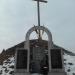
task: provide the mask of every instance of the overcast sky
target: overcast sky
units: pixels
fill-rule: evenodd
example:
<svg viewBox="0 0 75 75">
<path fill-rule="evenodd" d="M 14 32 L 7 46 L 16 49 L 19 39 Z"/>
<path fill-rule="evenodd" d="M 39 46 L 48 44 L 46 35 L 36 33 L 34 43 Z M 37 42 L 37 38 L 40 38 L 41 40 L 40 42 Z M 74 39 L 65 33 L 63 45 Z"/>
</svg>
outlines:
<svg viewBox="0 0 75 75">
<path fill-rule="evenodd" d="M 35 2 L 31 0 L 0 0 L 0 51 L 1 53 L 2 49 L 6 49 L 11 47 L 25 40 L 25 35 L 28 30 L 28 28 L 29 30 L 32 26 L 37 25 L 37 15 L 36 2 Z M 41 8 L 41 25 L 45 24 L 43 25 L 46 27 L 51 31 L 53 38 L 54 43 L 62 47 L 71 51 L 75 52 L 75 0 L 48 0 L 48 3 L 46 4 L 42 3 L 40 4 Z"/>
</svg>

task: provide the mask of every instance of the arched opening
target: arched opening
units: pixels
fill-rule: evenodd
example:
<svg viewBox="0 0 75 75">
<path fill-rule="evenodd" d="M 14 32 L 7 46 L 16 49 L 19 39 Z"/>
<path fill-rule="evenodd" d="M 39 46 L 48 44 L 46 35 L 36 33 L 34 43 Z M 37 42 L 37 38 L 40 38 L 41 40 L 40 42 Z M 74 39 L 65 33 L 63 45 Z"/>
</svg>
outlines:
<svg viewBox="0 0 75 75">
<path fill-rule="evenodd" d="M 26 35 L 26 39 L 25 48 L 28 49 L 28 58 L 29 56 L 28 61 L 28 71 L 35 73 L 43 73 L 45 75 L 46 74 L 47 75 L 48 71 L 49 69 L 50 71 L 50 62 L 51 64 L 50 59 L 50 50 L 52 47 L 53 42 L 52 41 L 52 36 L 50 31 L 46 28 L 42 26 L 37 26 L 33 27 L 28 31 Z M 41 40 L 37 39 L 36 42 L 33 43 L 33 48 L 30 48 L 30 43 L 29 39 L 32 32 L 35 31 L 35 28 L 39 30 L 39 29 L 45 31 L 48 37 L 48 41 L 44 40 Z M 47 50 L 48 50 L 46 54 L 45 50 L 46 48 L 45 49 L 45 45 L 47 45 L 46 43 L 44 46 L 44 42 L 48 43 Z"/>
</svg>

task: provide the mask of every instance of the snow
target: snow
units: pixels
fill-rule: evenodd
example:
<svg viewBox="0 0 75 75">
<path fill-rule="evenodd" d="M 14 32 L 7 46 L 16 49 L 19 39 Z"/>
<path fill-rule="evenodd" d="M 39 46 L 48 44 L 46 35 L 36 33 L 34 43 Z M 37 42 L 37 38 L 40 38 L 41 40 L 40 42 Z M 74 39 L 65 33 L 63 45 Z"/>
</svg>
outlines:
<svg viewBox="0 0 75 75">
<path fill-rule="evenodd" d="M 0 70 L 1 71 L 3 72 L 0 74 L 1 75 L 13 75 L 14 73 L 14 66 L 15 60 L 14 62 L 14 57 L 12 57 L 8 59 L 3 62 L 3 65 L 1 65 Z M 13 72 L 13 73 L 12 74 L 12 72 Z"/>
<path fill-rule="evenodd" d="M 9 58 L 3 62 L 3 65 L 0 65 L 0 75 L 14 75 L 14 64 L 15 62 L 14 57 L 11 57 Z M 75 56 L 71 56 L 66 54 L 62 55 L 64 56 L 64 64 L 65 70 L 67 73 L 67 75 L 75 75 Z M 34 75 L 38 75 L 36 72 L 35 74 L 31 74 Z"/>
<path fill-rule="evenodd" d="M 75 56 L 71 56 L 66 54 L 64 56 L 64 61 L 65 59 L 64 64 L 65 70 L 67 73 L 67 75 L 75 75 Z"/>
</svg>

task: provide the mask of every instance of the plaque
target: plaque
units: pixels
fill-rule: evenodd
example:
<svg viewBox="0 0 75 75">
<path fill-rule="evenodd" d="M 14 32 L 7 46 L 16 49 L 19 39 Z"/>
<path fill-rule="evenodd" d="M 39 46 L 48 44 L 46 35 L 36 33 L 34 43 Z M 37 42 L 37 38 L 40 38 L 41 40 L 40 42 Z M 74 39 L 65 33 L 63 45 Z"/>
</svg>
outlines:
<svg viewBox="0 0 75 75">
<path fill-rule="evenodd" d="M 28 53 L 26 49 L 18 49 L 17 52 L 17 58 L 16 65 L 16 69 L 27 69 L 27 55 Z"/>
<path fill-rule="evenodd" d="M 62 58 L 61 53 L 61 49 L 51 49 L 51 68 L 54 69 L 62 69 Z"/>
<path fill-rule="evenodd" d="M 41 60 L 39 61 L 43 60 L 44 56 L 44 49 L 40 47 L 34 47 L 33 50 L 33 60 Z"/>
</svg>

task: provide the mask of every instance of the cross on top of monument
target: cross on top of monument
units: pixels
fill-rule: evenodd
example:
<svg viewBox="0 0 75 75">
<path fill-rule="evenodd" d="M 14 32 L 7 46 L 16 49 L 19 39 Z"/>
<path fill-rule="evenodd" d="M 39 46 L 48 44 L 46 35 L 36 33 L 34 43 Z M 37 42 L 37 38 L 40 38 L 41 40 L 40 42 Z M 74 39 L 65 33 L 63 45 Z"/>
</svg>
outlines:
<svg viewBox="0 0 75 75">
<path fill-rule="evenodd" d="M 33 0 L 36 1 L 47 3 L 47 1 L 43 0 Z"/>
<path fill-rule="evenodd" d="M 37 9 L 38 15 L 37 13 L 38 17 L 38 26 L 40 26 L 40 9 L 39 2 L 42 2 L 47 3 L 47 1 L 43 0 L 35 0 L 33 1 L 37 1 Z M 41 39 L 41 34 L 39 29 L 39 39 Z"/>
</svg>

